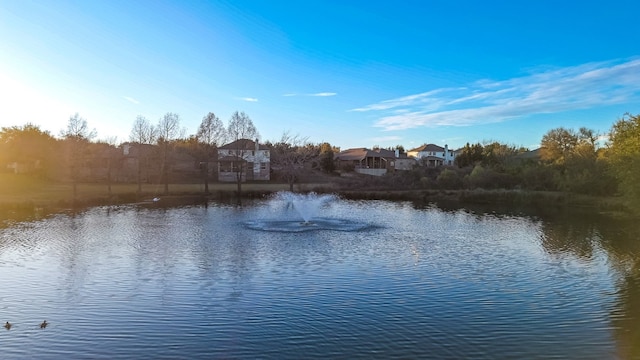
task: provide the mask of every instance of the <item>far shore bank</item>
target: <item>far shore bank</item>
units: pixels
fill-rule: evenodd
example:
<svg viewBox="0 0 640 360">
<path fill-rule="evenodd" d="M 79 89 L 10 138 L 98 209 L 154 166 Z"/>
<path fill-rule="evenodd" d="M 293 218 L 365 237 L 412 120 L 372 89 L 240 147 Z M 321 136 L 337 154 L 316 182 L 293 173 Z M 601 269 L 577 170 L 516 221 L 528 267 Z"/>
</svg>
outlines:
<svg viewBox="0 0 640 360">
<path fill-rule="evenodd" d="M 112 184 L 110 191 L 106 184 L 78 184 L 75 199 L 72 184 L 64 183 L 22 183 L 6 184 L 0 190 L 0 222 L 42 217 L 53 213 L 85 209 L 89 207 L 143 203 L 147 204 L 156 203 L 166 206 L 185 204 L 205 204 L 210 201 L 223 201 L 234 202 L 238 201 L 236 183 L 209 183 L 209 193 L 205 194 L 203 184 L 170 184 L 168 193 L 164 194 L 164 186 L 160 184 L 143 184 L 142 191 L 138 193 L 136 184 Z M 295 185 L 294 191 L 303 192 L 334 193 L 345 199 L 360 200 L 412 201 L 419 206 L 430 204 L 446 204 L 460 207 L 471 206 L 482 206 L 518 209 L 522 207 L 542 209 L 579 209 L 611 215 L 617 217 L 637 217 L 624 204 L 623 199 L 616 197 L 597 197 L 558 192 L 525 191 L 513 190 L 432 190 L 342 189 L 331 183 L 303 183 Z M 265 198 L 276 192 L 289 190 L 287 183 L 242 183 L 242 199 L 256 199 Z"/>
</svg>

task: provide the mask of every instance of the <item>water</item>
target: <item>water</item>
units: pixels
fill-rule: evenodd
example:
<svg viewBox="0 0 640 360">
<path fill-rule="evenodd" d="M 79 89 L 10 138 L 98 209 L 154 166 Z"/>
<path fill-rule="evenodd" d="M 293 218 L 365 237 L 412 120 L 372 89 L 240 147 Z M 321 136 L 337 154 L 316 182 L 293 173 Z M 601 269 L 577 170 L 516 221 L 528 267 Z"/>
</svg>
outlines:
<svg viewBox="0 0 640 360">
<path fill-rule="evenodd" d="M 0 230 L 0 322 L 13 322 L 11 330 L 0 329 L 0 350 L 2 359 L 28 358 L 51 359 L 66 358 L 117 359 L 144 358 L 235 359 L 364 358 L 506 359 L 640 359 L 640 253 L 638 225 L 585 216 L 499 214 L 416 206 L 408 202 L 360 201 L 333 201 L 322 206 L 320 218 L 367 226 L 349 231 L 324 230 L 297 232 L 255 230 L 247 224 L 273 221 L 286 211 L 265 200 L 241 207 L 219 204 L 171 208 L 141 207 L 97 208 L 74 215 L 59 215 L 39 221 L 19 223 Z M 38 326 L 45 318 L 51 324 L 44 330 Z"/>
<path fill-rule="evenodd" d="M 325 194 L 319 195 L 314 193 L 300 194 L 288 192 L 279 192 L 268 201 L 268 205 L 263 209 L 263 213 L 255 213 L 251 219 L 244 222 L 246 227 L 255 230 L 281 232 L 295 232 L 324 231 L 328 230 L 353 232 L 376 228 L 376 225 L 371 221 L 358 221 L 340 216 L 331 218 L 322 216 L 330 205 L 339 200 L 338 196 Z"/>
</svg>

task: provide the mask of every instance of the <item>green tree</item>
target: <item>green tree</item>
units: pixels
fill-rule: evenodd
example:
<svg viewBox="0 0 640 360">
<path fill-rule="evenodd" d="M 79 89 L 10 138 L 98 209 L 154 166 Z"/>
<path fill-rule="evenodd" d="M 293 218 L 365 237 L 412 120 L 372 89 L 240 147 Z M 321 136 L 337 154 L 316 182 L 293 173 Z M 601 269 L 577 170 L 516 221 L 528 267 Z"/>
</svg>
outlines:
<svg viewBox="0 0 640 360">
<path fill-rule="evenodd" d="M 548 131 L 543 137 L 541 141 L 541 148 L 540 155 L 542 160 L 546 162 L 560 165 L 564 164 L 566 160 L 574 150 L 577 145 L 579 140 L 578 135 L 574 130 L 560 127 Z"/>
<path fill-rule="evenodd" d="M 511 146 L 497 142 L 493 142 L 487 144 L 483 146 L 482 155 L 482 164 L 493 168 L 497 170 L 503 171 L 507 168 L 508 163 L 520 150 L 514 146 Z"/>
<path fill-rule="evenodd" d="M 28 172 L 39 176 L 43 176 L 47 174 L 47 170 L 51 168 L 55 159 L 57 140 L 47 131 L 42 131 L 38 126 L 31 124 L 27 124 L 23 126 L 3 127 L 0 131 L 0 164 L 5 169 L 7 164 L 13 163 L 14 171 L 19 172 L 21 166 Z"/>
<path fill-rule="evenodd" d="M 459 189 L 462 185 L 462 180 L 456 171 L 447 168 L 442 171 L 438 176 L 436 180 L 439 187 L 443 189 Z"/>
<path fill-rule="evenodd" d="M 326 173 L 332 173 L 335 169 L 335 164 L 334 160 L 335 150 L 329 143 L 325 142 L 320 144 L 319 155 L 319 166 L 322 171 Z"/>
<path fill-rule="evenodd" d="M 543 137 L 540 150 L 541 158 L 553 170 L 556 189 L 580 193 L 599 195 L 609 194 L 616 188 L 612 178 L 609 173 L 607 163 L 597 158 L 598 146 L 597 142 L 599 134 L 593 130 L 583 127 L 577 131 L 560 127 L 549 131 Z"/>
<path fill-rule="evenodd" d="M 484 150 L 483 146 L 479 143 L 471 145 L 467 142 L 457 157 L 456 156 L 455 163 L 456 165 L 461 168 L 475 165 L 482 162 Z"/>
<path fill-rule="evenodd" d="M 608 153 L 615 174 L 620 183 L 620 188 L 631 207 L 640 212 L 640 170 L 640 115 L 634 115 L 626 113 L 623 117 L 615 122 L 609 134 Z"/>
</svg>

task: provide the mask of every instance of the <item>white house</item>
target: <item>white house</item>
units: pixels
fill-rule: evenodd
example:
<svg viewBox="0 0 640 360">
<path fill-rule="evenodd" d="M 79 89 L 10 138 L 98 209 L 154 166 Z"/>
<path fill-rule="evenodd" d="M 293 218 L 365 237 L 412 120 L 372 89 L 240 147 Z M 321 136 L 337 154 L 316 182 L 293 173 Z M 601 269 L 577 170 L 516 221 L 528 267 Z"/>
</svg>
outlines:
<svg viewBox="0 0 640 360">
<path fill-rule="evenodd" d="M 253 141 L 248 139 L 240 139 L 225 145 L 218 148 L 218 180 L 222 182 L 233 182 L 237 181 L 237 175 L 241 173 L 241 181 L 263 180 L 267 181 L 270 180 L 270 149 L 265 145 L 259 144 L 258 140 Z"/>
<path fill-rule="evenodd" d="M 453 150 L 449 149 L 447 144 L 444 148 L 434 144 L 425 144 L 421 146 L 408 151 L 407 155 L 423 161 L 429 167 L 435 167 L 445 165 L 453 165 L 455 160 L 456 154 Z"/>
</svg>

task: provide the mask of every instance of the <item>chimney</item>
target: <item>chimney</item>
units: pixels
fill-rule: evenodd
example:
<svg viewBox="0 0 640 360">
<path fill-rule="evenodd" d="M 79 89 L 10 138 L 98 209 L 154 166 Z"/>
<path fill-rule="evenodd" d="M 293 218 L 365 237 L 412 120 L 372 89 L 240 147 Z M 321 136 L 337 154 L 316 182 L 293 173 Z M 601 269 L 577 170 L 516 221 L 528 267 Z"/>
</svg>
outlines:
<svg viewBox="0 0 640 360">
<path fill-rule="evenodd" d="M 398 158 L 399 158 L 400 152 L 400 150 L 399 149 L 395 149 L 395 157 Z"/>
<path fill-rule="evenodd" d="M 255 155 L 257 156 L 259 149 L 259 141 L 257 137 L 255 140 Z"/>
</svg>

